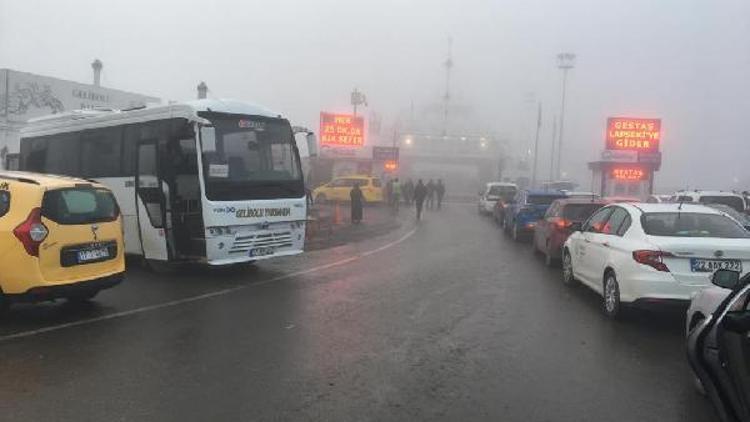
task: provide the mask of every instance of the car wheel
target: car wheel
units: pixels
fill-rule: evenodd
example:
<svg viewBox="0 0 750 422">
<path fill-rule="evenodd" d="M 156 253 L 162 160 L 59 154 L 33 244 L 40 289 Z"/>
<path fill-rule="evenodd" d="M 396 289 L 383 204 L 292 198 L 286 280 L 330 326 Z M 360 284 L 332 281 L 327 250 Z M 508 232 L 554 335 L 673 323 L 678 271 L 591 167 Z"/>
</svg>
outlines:
<svg viewBox="0 0 750 422">
<path fill-rule="evenodd" d="M 603 285 L 603 292 L 602 296 L 603 300 L 603 311 L 606 316 L 613 319 L 618 318 L 621 314 L 621 307 L 619 285 L 613 271 L 608 271 L 605 275 Z"/>
<path fill-rule="evenodd" d="M 73 295 L 66 298 L 68 302 L 75 304 L 82 304 L 87 302 L 93 299 L 99 292 L 99 290 L 92 290 L 90 291 L 84 292 Z"/>
<path fill-rule="evenodd" d="M 572 258 L 567 248 L 563 253 L 562 266 L 563 282 L 565 285 L 572 286 L 577 283 L 573 271 Z"/>
<path fill-rule="evenodd" d="M 517 224 L 514 224 L 512 228 L 512 239 L 517 242 L 520 242 L 521 238 L 520 237 L 519 229 Z"/>
<path fill-rule="evenodd" d="M 556 261 L 551 255 L 547 246 L 544 251 L 544 254 L 545 264 L 547 267 L 551 267 L 555 266 L 556 262 Z"/>
</svg>

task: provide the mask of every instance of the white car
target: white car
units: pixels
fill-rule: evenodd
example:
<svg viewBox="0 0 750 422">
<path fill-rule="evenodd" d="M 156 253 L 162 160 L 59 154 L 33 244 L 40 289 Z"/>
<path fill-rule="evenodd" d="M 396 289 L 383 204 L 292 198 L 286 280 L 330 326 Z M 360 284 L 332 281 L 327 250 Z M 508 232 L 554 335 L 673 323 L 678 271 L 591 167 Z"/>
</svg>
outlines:
<svg viewBox="0 0 750 422">
<path fill-rule="evenodd" d="M 722 204 L 730 206 L 739 212 L 745 212 L 747 205 L 744 196 L 739 193 L 728 191 L 695 190 L 693 191 L 679 191 L 674 193 L 670 199 L 670 202 L 697 203 L 704 204 Z"/>
<path fill-rule="evenodd" d="M 656 304 L 668 302 L 688 302 L 699 290 L 710 284 L 709 275 L 717 269 L 728 269 L 743 272 L 750 268 L 750 234 L 732 218 L 715 209 L 699 205 L 679 204 L 617 203 L 604 207 L 592 215 L 582 227 L 568 238 L 563 248 L 563 281 L 569 284 L 579 281 L 603 296 L 603 312 L 610 317 L 618 316 L 624 304 Z"/>
<path fill-rule="evenodd" d="M 498 182 L 489 182 L 479 194 L 478 210 L 480 214 L 493 214 L 495 206 L 500 199 L 508 200 L 512 199 L 518 191 L 517 185 L 514 183 Z"/>
</svg>

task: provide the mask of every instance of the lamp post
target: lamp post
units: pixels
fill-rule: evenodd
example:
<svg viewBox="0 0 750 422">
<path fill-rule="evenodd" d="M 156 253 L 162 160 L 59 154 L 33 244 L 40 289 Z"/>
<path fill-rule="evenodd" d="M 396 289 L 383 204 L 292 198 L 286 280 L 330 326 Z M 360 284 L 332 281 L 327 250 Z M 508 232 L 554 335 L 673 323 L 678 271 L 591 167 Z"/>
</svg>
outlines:
<svg viewBox="0 0 750 422">
<path fill-rule="evenodd" d="M 566 98 L 566 84 L 568 71 L 574 67 L 576 58 L 576 55 L 572 53 L 561 53 L 557 55 L 558 68 L 563 71 L 562 86 L 561 107 L 560 116 L 559 135 L 557 165 L 557 171 L 556 173 L 558 180 L 561 176 L 561 164 L 564 135 L 564 122 Z"/>
<path fill-rule="evenodd" d="M 357 112 L 357 106 L 362 105 L 367 106 L 367 100 L 365 95 L 356 88 L 355 88 L 351 94 L 351 104 L 353 107 L 353 114 L 356 118 Z"/>
</svg>

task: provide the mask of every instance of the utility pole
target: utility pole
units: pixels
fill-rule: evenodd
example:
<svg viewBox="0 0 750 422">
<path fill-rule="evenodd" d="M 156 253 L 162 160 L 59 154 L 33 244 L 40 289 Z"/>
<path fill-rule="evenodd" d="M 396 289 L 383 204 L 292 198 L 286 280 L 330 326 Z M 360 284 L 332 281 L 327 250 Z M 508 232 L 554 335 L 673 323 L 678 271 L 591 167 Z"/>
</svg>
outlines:
<svg viewBox="0 0 750 422">
<path fill-rule="evenodd" d="M 448 54 L 447 58 L 443 64 L 445 68 L 446 75 L 445 84 L 444 107 L 443 136 L 447 136 L 448 124 L 449 109 L 450 95 L 450 78 L 451 70 L 453 66 L 452 53 L 452 39 L 450 36 L 448 39 Z"/>
<path fill-rule="evenodd" d="M 563 148 L 564 124 L 566 92 L 566 86 L 568 71 L 574 67 L 575 63 L 576 55 L 572 53 L 561 53 L 557 55 L 558 64 L 558 68 L 563 71 L 561 104 L 559 140 L 557 155 L 557 178 L 559 179 L 561 175 L 562 152 Z"/>
<path fill-rule="evenodd" d="M 357 113 L 357 109 L 358 105 L 362 105 L 367 106 L 367 100 L 365 95 L 356 88 L 355 88 L 351 94 L 351 104 L 353 107 L 353 114 L 356 118 Z"/>
<path fill-rule="evenodd" d="M 550 168 L 549 171 L 549 181 L 554 181 L 556 173 L 555 168 L 555 150 L 557 131 L 557 114 L 553 118 L 553 124 L 551 140 Z"/>
<path fill-rule="evenodd" d="M 540 101 L 538 104 L 538 114 L 536 132 L 535 136 L 534 151 L 533 163 L 532 178 L 531 187 L 536 189 L 537 179 L 538 151 L 539 141 L 540 129 L 542 125 L 542 105 Z"/>
</svg>

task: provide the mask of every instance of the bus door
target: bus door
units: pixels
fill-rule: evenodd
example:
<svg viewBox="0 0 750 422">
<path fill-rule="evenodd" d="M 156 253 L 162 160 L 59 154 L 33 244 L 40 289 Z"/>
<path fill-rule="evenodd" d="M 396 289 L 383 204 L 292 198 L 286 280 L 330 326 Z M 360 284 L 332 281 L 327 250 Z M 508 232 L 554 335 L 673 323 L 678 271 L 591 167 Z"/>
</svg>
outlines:
<svg viewBox="0 0 750 422">
<path fill-rule="evenodd" d="M 159 158 L 158 145 L 156 139 L 138 142 L 137 151 L 135 189 L 136 209 L 141 246 L 144 258 L 152 260 L 168 260 L 170 256 L 168 245 L 169 222 L 165 186 L 159 175 Z"/>
</svg>

